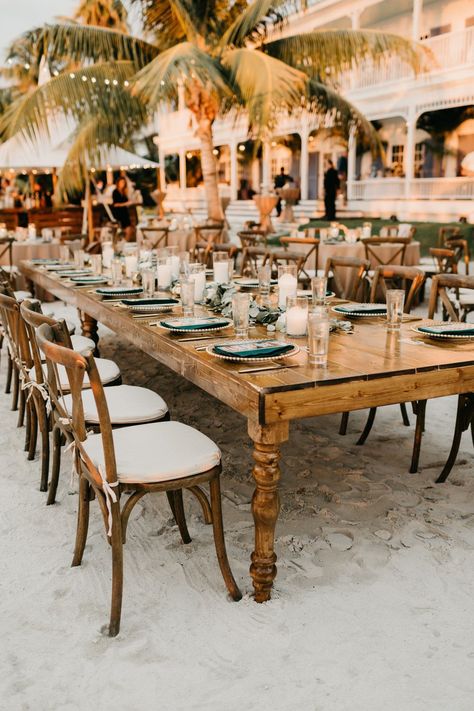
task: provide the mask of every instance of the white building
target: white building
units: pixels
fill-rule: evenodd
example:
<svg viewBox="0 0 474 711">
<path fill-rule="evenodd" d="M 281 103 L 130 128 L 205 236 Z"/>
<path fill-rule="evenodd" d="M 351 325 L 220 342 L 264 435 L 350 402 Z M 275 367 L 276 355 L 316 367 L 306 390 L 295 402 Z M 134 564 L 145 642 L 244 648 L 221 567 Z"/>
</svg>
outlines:
<svg viewBox="0 0 474 711">
<path fill-rule="evenodd" d="M 462 175 L 461 161 L 464 155 L 474 150 L 474 3 L 467 0 L 310 0 L 310 8 L 303 13 L 293 15 L 283 33 L 298 34 L 317 28 L 370 28 L 394 33 L 421 41 L 431 49 L 436 61 L 429 72 L 417 76 L 398 59 L 382 67 L 361 66 L 341 79 L 341 93 L 377 125 L 385 150 L 385 165 L 374 163 L 370 154 L 350 140 L 349 148 L 314 117 L 302 115 L 282 120 L 272 140 L 263 150 L 263 155 L 256 156 L 248 137 L 246 120 L 217 121 L 214 128 L 215 147 L 223 193 L 232 199 L 231 211 L 252 210 L 252 204 L 239 202 L 242 186 L 250 186 L 256 191 L 270 184 L 282 165 L 299 185 L 301 192 L 300 214 L 310 214 L 320 208 L 323 196 L 322 183 L 325 159 L 330 156 L 335 162 L 348 151 L 347 209 L 375 215 L 420 218 L 456 219 L 474 213 L 474 177 Z M 192 184 L 193 170 L 198 164 L 199 143 L 194 134 L 193 119 L 181 100 L 179 110 L 160 116 L 158 144 L 163 181 L 166 177 L 169 205 L 204 206 L 202 186 Z"/>
</svg>

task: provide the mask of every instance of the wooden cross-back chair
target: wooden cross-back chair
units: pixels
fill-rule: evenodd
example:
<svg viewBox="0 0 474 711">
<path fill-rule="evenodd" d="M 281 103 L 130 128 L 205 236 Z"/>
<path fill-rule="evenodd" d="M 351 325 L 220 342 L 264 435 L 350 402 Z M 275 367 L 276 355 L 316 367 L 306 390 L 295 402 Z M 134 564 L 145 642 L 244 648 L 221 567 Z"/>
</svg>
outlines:
<svg viewBox="0 0 474 711">
<path fill-rule="evenodd" d="M 467 240 L 462 238 L 451 238 L 446 240 L 445 244 L 447 248 L 454 251 L 454 257 L 458 265 L 460 261 L 464 262 L 465 275 L 469 275 L 470 259 L 470 253 L 469 244 Z"/>
<path fill-rule="evenodd" d="M 440 274 L 433 277 L 428 312 L 428 318 L 433 319 L 437 313 L 438 300 L 440 300 L 451 321 L 460 322 L 459 314 L 449 297 L 449 290 L 469 290 L 471 294 L 470 300 L 474 305 L 474 276 L 463 276 L 455 274 Z M 473 445 L 474 445 L 474 392 L 459 395 L 453 439 L 451 449 L 444 467 L 435 483 L 442 483 L 447 479 L 455 463 L 463 432 L 470 428 Z M 420 430 L 420 447 L 422 433 L 425 420 L 425 414 L 427 401 L 418 401 L 418 417 L 422 418 Z"/>
<path fill-rule="evenodd" d="M 48 369 L 48 382 L 54 382 L 58 366 L 63 366 L 67 371 L 72 399 L 72 412 L 70 418 L 70 428 L 73 439 L 75 467 L 79 478 L 79 506 L 75 548 L 72 566 L 81 565 L 87 537 L 90 502 L 94 494 L 99 504 L 112 554 L 112 595 L 109 628 L 109 636 L 117 635 L 120 627 L 123 581 L 123 549 L 129 517 L 136 503 L 147 493 L 163 492 L 167 494 L 184 543 L 190 542 L 184 513 L 182 491 L 204 484 L 209 483 L 212 521 L 217 558 L 228 591 L 234 600 L 240 600 L 241 594 L 232 574 L 226 553 L 222 518 L 220 484 L 221 460 L 219 449 L 209 438 L 190 427 L 176 422 L 150 423 L 113 431 L 102 385 L 93 355 L 82 356 L 56 343 L 54 329 L 46 324 L 38 329 L 37 336 L 39 345 L 46 358 Z M 81 394 L 86 373 L 88 375 L 100 422 L 100 433 L 91 435 L 87 433 Z M 130 448 L 135 448 L 135 456 L 130 460 Z M 130 495 L 122 506 L 123 494 Z M 56 406 L 60 405 L 58 396 Z"/>
<path fill-rule="evenodd" d="M 465 321 L 468 313 L 474 308 L 474 276 L 445 273 L 434 276 L 431 290 L 428 311 L 428 318 L 433 318 L 437 310 L 438 300 L 442 302 L 443 320 Z"/>
<path fill-rule="evenodd" d="M 306 270 L 310 268 L 309 267 L 312 255 L 314 255 L 313 259 L 314 265 L 314 276 L 317 276 L 319 259 L 319 247 L 320 241 L 317 237 L 281 237 L 280 242 L 285 249 L 292 245 L 301 245 L 309 247 L 308 251 L 305 255 L 305 259 L 300 272 L 309 280 L 311 277 Z"/>
<path fill-rule="evenodd" d="M 398 232 L 399 228 L 398 224 L 393 224 L 395 225 L 388 225 L 381 227 L 380 232 L 380 237 L 383 238 L 391 237 L 395 238 L 398 237 Z"/>
<path fill-rule="evenodd" d="M 377 237 L 363 238 L 361 241 L 364 246 L 366 259 L 368 259 L 375 267 L 381 265 L 395 264 L 404 265 L 405 261 L 406 250 L 412 239 L 411 237 L 391 237 Z M 391 245 L 393 248 L 386 258 L 382 258 L 380 252 L 380 247 L 386 247 Z"/>
<path fill-rule="evenodd" d="M 242 257 L 240 271 L 241 276 L 257 277 L 258 269 L 259 264 L 266 264 L 270 258 L 270 250 L 264 246 L 244 246 L 242 252 Z"/>
<path fill-rule="evenodd" d="M 353 257 L 334 256 L 327 258 L 324 273 L 337 297 L 355 301 L 364 292 L 368 272 L 370 268 L 370 261 Z M 341 272 L 348 269 L 353 272 L 353 276 L 348 285 L 347 289 L 345 289 L 341 280 Z"/>
<path fill-rule="evenodd" d="M 452 239 L 456 239 L 461 237 L 461 231 L 459 227 L 448 227 L 440 227 L 438 233 L 438 246 L 441 247 L 445 246 L 446 242 Z"/>
<path fill-rule="evenodd" d="M 404 313 L 409 315 L 415 299 L 425 280 L 425 275 L 423 271 L 414 267 L 391 265 L 377 267 L 375 271 L 370 294 L 370 303 L 377 303 L 379 288 L 385 296 L 387 283 L 392 287 L 403 288 L 406 293 L 404 308 Z M 422 415 L 418 419 L 418 410 L 417 403 L 413 403 L 413 410 L 417 416 L 411 466 L 410 471 L 417 471 L 420 451 L 422 425 L 424 421 Z M 372 429 L 377 411 L 376 407 L 370 409 L 364 429 L 356 444 L 360 446 L 364 444 Z M 343 413 L 340 426 L 339 434 L 346 435 L 349 413 Z M 401 403 L 400 407 L 404 425 L 409 427 L 410 423 L 405 403 Z"/>
<path fill-rule="evenodd" d="M 433 258 L 436 271 L 435 273 L 457 273 L 457 265 L 458 259 L 454 249 L 445 247 L 441 248 L 430 248 L 430 254 Z"/>
<path fill-rule="evenodd" d="M 233 260 L 234 266 L 235 268 L 235 261 L 240 249 L 237 245 L 229 243 L 221 243 L 217 244 L 210 242 L 201 241 L 196 243 L 193 250 L 193 254 L 194 260 L 206 265 L 207 268 L 212 268 L 212 256 L 214 252 L 226 252 L 231 260 Z"/>
<path fill-rule="evenodd" d="M 206 241 L 206 242 L 210 241 L 215 244 L 221 243 L 224 239 L 225 221 L 212 221 L 210 220 L 205 223 L 194 226 L 195 238 L 195 242 Z"/>
<path fill-rule="evenodd" d="M 265 263 L 269 260 L 271 271 L 274 276 L 277 276 L 278 267 L 284 265 L 294 265 L 296 268 L 298 281 L 309 281 L 310 277 L 305 273 L 305 277 L 301 276 L 304 271 L 304 267 L 306 260 L 306 255 L 300 252 L 293 252 L 289 250 L 269 250 L 268 255 L 264 262 Z"/>
<path fill-rule="evenodd" d="M 168 244 L 169 226 L 165 226 L 163 227 L 142 227 L 141 231 L 145 240 L 150 243 L 150 249 L 156 249 L 160 247 L 166 247 Z"/>
<path fill-rule="evenodd" d="M 13 269 L 13 245 L 15 241 L 13 237 L 8 236 L 6 237 L 0 237 L 0 259 L 6 254 L 8 254 L 8 265 L 11 273 Z"/>
</svg>

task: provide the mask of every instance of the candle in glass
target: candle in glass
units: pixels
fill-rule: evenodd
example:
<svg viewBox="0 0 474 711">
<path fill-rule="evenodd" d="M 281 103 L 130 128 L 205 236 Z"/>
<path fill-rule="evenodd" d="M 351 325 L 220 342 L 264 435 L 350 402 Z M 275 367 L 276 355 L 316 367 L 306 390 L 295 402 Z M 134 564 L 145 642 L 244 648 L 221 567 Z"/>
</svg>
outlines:
<svg viewBox="0 0 474 711">
<path fill-rule="evenodd" d="M 307 331 L 308 309 L 308 300 L 306 297 L 291 296 L 287 297 L 286 318 L 286 332 L 288 336 L 298 337 L 305 336 Z"/>
<path fill-rule="evenodd" d="M 278 302 L 280 309 L 286 309 L 287 296 L 296 296 L 297 292 L 297 270 L 295 265 L 284 265 L 278 267 L 278 287 L 279 295 Z"/>
<path fill-rule="evenodd" d="M 206 281 L 205 269 L 205 265 L 197 263 L 189 265 L 189 279 L 194 281 L 195 293 L 195 302 L 200 303 L 204 300 Z"/>
<path fill-rule="evenodd" d="M 111 267 L 111 263 L 114 256 L 114 250 L 112 242 L 103 242 L 102 247 L 102 253 L 103 267 L 107 269 Z"/>
<path fill-rule="evenodd" d="M 124 259 L 125 259 L 125 273 L 127 278 L 131 278 L 134 272 L 136 272 L 138 268 L 138 259 L 135 253 L 130 255 L 126 255 Z"/>
<path fill-rule="evenodd" d="M 168 262 L 168 258 L 164 257 L 157 260 L 157 280 L 158 290 L 166 290 L 170 288 L 171 284 L 171 268 Z"/>
<path fill-rule="evenodd" d="M 226 284 L 230 281 L 229 277 L 230 271 L 230 261 L 226 252 L 216 252 L 213 256 L 213 267 L 214 281 L 218 284 Z"/>
<path fill-rule="evenodd" d="M 171 271 L 172 281 L 176 281 L 179 277 L 180 263 L 180 258 L 178 252 L 178 246 L 170 246 L 166 248 L 168 253 L 167 258 L 167 263 L 169 264 Z"/>
</svg>

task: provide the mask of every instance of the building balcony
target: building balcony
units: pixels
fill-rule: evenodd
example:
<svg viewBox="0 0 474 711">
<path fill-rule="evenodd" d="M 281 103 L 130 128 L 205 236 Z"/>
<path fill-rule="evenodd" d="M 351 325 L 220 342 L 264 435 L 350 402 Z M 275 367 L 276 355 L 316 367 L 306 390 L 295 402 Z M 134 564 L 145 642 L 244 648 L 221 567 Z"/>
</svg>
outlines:
<svg viewBox="0 0 474 711">
<path fill-rule="evenodd" d="M 444 34 L 424 40 L 421 43 L 432 51 L 435 63 L 426 74 L 419 75 L 416 79 L 417 83 L 429 80 L 436 73 L 444 73 L 448 70 L 465 67 L 472 72 L 474 64 L 474 27 Z M 349 92 L 362 90 L 382 84 L 411 80 L 415 80 L 415 75 L 411 67 L 400 59 L 393 58 L 388 62 L 377 66 L 367 60 L 340 78 L 339 86 L 342 92 Z"/>
<path fill-rule="evenodd" d="M 402 178 L 377 178 L 350 182 L 348 186 L 349 199 L 359 201 L 410 199 L 411 200 L 472 200 L 474 196 L 474 178 L 462 177 L 454 177 L 452 178 L 420 178 L 409 180 Z"/>
</svg>

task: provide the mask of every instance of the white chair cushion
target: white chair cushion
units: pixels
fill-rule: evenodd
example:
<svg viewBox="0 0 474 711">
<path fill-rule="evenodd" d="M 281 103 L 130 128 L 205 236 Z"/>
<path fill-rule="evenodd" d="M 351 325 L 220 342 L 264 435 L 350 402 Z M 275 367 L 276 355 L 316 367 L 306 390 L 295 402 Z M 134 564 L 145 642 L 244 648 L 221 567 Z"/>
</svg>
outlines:
<svg viewBox="0 0 474 711">
<path fill-rule="evenodd" d="M 136 386 L 120 385 L 104 389 L 105 395 L 112 425 L 123 424 L 134 424 L 154 421 L 163 418 L 168 411 L 167 403 L 157 394 L 149 389 Z M 83 391 L 82 397 L 85 421 L 89 423 L 98 424 L 99 420 L 95 401 L 91 389 Z M 69 415 L 72 415 L 72 395 L 66 395 L 63 403 Z"/>
<path fill-rule="evenodd" d="M 82 355 L 91 351 L 94 351 L 95 347 L 95 344 L 93 340 L 83 336 L 79 335 L 72 335 L 71 338 L 72 345 L 74 350 Z"/>
<path fill-rule="evenodd" d="M 14 295 L 15 299 L 19 302 L 21 302 L 27 299 L 31 300 L 32 296 L 31 292 L 22 290 L 18 290 L 20 291 L 14 291 Z"/>
<path fill-rule="evenodd" d="M 219 449 L 213 441 L 203 434 L 191 427 L 177 422 L 170 421 L 166 422 L 147 424 L 113 430 L 113 436 L 118 480 L 123 483 L 162 482 L 186 477 L 205 472 L 219 464 L 221 457 Z M 90 435 L 83 444 L 85 451 L 96 467 L 104 467 L 104 459 L 101 434 Z"/>
<path fill-rule="evenodd" d="M 108 359 L 96 358 L 95 361 L 102 384 L 105 385 L 118 379 L 121 373 L 116 363 Z M 69 383 L 66 371 L 62 365 L 58 365 L 58 374 L 60 382 L 60 386 L 63 391 L 69 391 Z M 84 387 L 88 388 L 90 385 L 88 374 L 85 372 L 84 379 Z M 34 367 L 29 373 L 31 379 L 36 380 Z M 46 379 L 47 371 L 47 367 L 44 363 L 43 368 Z"/>
</svg>

